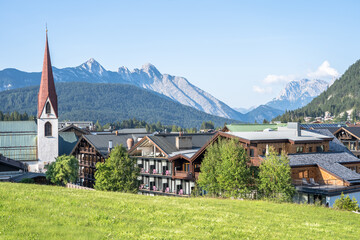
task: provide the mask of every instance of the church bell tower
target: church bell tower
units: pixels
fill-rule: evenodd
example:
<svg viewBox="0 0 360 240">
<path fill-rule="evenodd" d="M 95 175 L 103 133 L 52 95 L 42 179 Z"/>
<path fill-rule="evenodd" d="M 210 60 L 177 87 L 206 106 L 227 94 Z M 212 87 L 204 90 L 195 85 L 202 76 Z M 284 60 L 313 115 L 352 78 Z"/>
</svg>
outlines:
<svg viewBox="0 0 360 240">
<path fill-rule="evenodd" d="M 56 93 L 50 57 L 48 41 L 48 35 L 46 29 L 46 41 L 45 50 L 42 73 L 40 87 L 38 95 L 38 101 L 37 124 L 38 131 L 37 132 L 37 144 L 38 164 L 37 169 L 33 170 L 43 171 L 45 165 L 54 161 L 57 156 L 58 158 L 58 110 L 57 95 Z"/>
</svg>

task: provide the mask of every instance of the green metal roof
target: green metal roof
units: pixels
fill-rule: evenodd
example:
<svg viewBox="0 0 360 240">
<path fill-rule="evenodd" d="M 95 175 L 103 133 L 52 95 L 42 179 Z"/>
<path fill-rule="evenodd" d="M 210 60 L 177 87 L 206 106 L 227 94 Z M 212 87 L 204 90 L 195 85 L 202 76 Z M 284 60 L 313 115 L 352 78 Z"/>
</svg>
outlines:
<svg viewBox="0 0 360 240">
<path fill-rule="evenodd" d="M 278 130 L 278 127 L 284 127 L 288 125 L 286 123 L 282 123 L 280 124 L 232 124 L 226 125 L 230 132 L 247 132 L 258 131 L 262 131 L 266 129 Z"/>
<path fill-rule="evenodd" d="M 59 143 L 58 141 L 59 147 L 59 156 L 63 155 L 64 154 L 69 155 L 76 144 L 78 140 L 78 139 L 74 132 L 59 132 Z"/>
<path fill-rule="evenodd" d="M 0 121 L 0 153 L 5 156 L 12 159 L 20 161 L 37 161 L 37 125 L 35 121 Z"/>
</svg>

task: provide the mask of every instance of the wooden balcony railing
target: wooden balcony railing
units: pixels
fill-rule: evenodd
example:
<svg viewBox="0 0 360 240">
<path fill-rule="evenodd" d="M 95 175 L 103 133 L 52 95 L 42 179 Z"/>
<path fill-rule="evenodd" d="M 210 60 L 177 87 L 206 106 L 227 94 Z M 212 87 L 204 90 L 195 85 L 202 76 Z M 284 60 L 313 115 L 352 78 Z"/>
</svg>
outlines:
<svg viewBox="0 0 360 240">
<path fill-rule="evenodd" d="M 189 179 L 189 180 L 193 178 L 193 174 L 191 172 L 185 171 L 180 171 L 176 170 L 174 176 L 174 178 L 185 179 Z"/>
</svg>

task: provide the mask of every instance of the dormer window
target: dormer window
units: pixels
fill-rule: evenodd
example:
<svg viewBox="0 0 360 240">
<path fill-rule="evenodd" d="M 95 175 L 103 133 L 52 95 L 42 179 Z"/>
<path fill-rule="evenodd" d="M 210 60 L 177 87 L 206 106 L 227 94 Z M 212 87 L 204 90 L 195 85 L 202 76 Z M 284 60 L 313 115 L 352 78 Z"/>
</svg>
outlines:
<svg viewBox="0 0 360 240">
<path fill-rule="evenodd" d="M 49 102 L 47 102 L 46 105 L 45 110 L 46 114 L 50 114 L 51 112 L 51 106 Z"/>
<path fill-rule="evenodd" d="M 50 122 L 46 122 L 45 125 L 45 136 L 52 136 L 52 126 Z"/>
</svg>

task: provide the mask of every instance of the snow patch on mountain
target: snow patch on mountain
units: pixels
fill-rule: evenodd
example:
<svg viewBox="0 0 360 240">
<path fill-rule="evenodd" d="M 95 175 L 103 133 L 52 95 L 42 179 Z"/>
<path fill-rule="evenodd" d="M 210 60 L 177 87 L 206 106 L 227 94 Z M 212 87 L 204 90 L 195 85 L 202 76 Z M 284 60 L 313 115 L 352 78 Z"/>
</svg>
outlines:
<svg viewBox="0 0 360 240">
<path fill-rule="evenodd" d="M 304 106 L 308 104 L 314 98 L 320 94 L 328 88 L 329 84 L 328 82 L 323 80 L 317 79 L 312 80 L 306 79 L 302 79 L 300 80 L 296 80 L 289 82 L 276 98 L 266 104 L 268 106 L 285 111 L 286 110 L 293 110 Z"/>
</svg>

